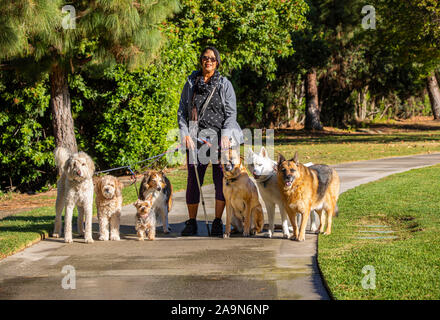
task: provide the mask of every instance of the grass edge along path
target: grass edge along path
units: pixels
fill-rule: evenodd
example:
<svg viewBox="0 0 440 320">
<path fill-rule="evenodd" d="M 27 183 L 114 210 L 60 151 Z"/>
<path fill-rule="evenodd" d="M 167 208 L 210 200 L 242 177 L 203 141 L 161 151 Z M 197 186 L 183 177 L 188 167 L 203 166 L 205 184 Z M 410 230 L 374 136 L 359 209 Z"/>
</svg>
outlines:
<svg viewBox="0 0 440 320">
<path fill-rule="evenodd" d="M 339 216 L 334 221 L 332 234 L 328 236 L 320 235 L 318 242 L 318 263 L 324 282 L 334 299 L 348 300 L 355 299 L 389 299 L 393 300 L 410 299 L 440 299 L 440 216 L 440 205 L 438 187 L 440 180 L 440 164 L 434 166 L 412 170 L 392 175 L 379 180 L 349 190 L 342 194 L 338 203 L 340 210 Z M 369 237 L 387 237 L 380 239 L 365 239 Z"/>
</svg>

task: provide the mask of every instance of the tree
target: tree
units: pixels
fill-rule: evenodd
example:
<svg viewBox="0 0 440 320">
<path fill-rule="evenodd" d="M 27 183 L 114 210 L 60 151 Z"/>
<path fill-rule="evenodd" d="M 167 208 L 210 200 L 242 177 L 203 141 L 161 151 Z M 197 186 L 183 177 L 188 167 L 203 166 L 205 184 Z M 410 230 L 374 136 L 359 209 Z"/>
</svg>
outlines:
<svg viewBox="0 0 440 320">
<path fill-rule="evenodd" d="M 435 119 L 440 119 L 440 93 L 436 77 L 434 71 L 440 66 L 440 1 L 436 0 L 417 0 L 403 1 L 373 0 L 372 3 L 376 8 L 378 29 L 376 41 L 376 45 L 389 47 L 398 57 L 395 61 L 396 64 L 403 65 L 409 64 L 416 65 L 425 80 L 430 99 L 432 112 Z"/>
<path fill-rule="evenodd" d="M 5 0 L 0 3 L 0 10 L 3 14 L 0 18 L 0 57 L 5 68 L 17 68 L 24 72 L 37 77 L 45 73 L 49 73 L 50 89 L 50 104 L 56 145 L 65 147 L 72 151 L 77 151 L 68 85 L 68 76 L 83 66 L 96 67 L 104 67 L 116 63 L 122 63 L 134 68 L 150 62 L 163 40 L 156 25 L 178 10 L 179 5 L 177 0 L 95 0 L 91 1 L 37 0 Z"/>
<path fill-rule="evenodd" d="M 427 78 L 427 84 L 428 92 L 430 100 L 432 112 L 435 120 L 440 120 L 440 92 L 438 82 L 436 78 L 436 76 L 434 72 L 432 72 Z"/>
<path fill-rule="evenodd" d="M 305 0 L 226 0 L 222 1 L 214 0 L 182 0 L 183 9 L 172 22 L 176 25 L 179 31 L 184 33 L 189 41 L 197 44 L 201 48 L 208 45 L 215 45 L 219 50 L 224 62 L 221 71 L 229 76 L 233 70 L 246 68 L 273 79 L 277 68 L 276 59 L 280 57 L 286 57 L 294 52 L 290 35 L 290 30 L 300 30 L 304 28 L 306 22 L 305 15 L 308 9 Z"/>
</svg>

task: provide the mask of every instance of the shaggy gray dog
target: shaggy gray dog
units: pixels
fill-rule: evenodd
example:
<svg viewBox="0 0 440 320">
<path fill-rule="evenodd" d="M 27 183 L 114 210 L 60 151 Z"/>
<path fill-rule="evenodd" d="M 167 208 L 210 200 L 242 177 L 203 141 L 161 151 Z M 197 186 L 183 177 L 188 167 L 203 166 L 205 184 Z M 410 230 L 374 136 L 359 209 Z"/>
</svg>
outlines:
<svg viewBox="0 0 440 320">
<path fill-rule="evenodd" d="M 71 153 L 65 148 L 60 147 L 55 149 L 54 153 L 56 162 L 61 176 L 57 183 L 56 216 L 53 237 L 58 238 L 61 234 L 61 219 L 63 210 L 65 207 L 65 217 L 64 242 L 69 243 L 73 242 L 72 237 L 72 219 L 74 206 L 77 206 L 78 212 L 78 230 L 79 234 L 84 236 L 86 243 L 92 243 L 92 218 L 94 185 L 93 184 L 93 176 L 95 169 L 92 159 L 85 152 Z M 85 216 L 85 231 L 83 224 Z"/>
</svg>

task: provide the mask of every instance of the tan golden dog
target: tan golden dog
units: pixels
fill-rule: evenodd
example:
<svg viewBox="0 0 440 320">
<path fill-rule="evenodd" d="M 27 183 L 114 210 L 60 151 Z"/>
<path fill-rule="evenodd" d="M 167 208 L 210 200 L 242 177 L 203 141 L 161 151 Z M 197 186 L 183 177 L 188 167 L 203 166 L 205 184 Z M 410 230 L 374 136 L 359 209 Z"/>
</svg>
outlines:
<svg viewBox="0 0 440 320">
<path fill-rule="evenodd" d="M 293 239 L 300 241 L 305 241 L 305 231 L 308 219 L 311 211 L 315 210 L 320 218 L 320 224 L 319 229 L 321 233 L 324 231 L 325 219 L 324 210 L 327 216 L 327 228 L 324 234 L 331 234 L 332 218 L 338 212 L 337 203 L 340 186 L 340 180 L 336 171 L 327 165 L 315 165 L 308 167 L 298 162 L 298 153 L 296 153 L 293 159 L 287 160 L 280 154 L 277 167 L 278 173 L 278 185 L 282 194 L 284 205 L 294 230 Z M 301 225 L 299 231 L 296 221 L 296 214 L 302 214 Z"/>
<path fill-rule="evenodd" d="M 120 240 L 119 230 L 120 226 L 120 218 L 121 214 L 123 197 L 122 196 L 122 192 L 123 184 L 115 177 L 107 174 L 106 176 L 98 177 L 95 184 L 95 192 L 96 196 L 95 200 L 97 209 L 97 214 L 99 222 L 99 234 L 100 232 L 99 240 L 104 241 L 108 241 L 110 236 L 110 240 L 115 241 Z M 110 225 L 110 235 L 109 233 L 109 224 Z"/>
<path fill-rule="evenodd" d="M 259 200 L 257 188 L 253 181 L 250 179 L 238 153 L 231 149 L 222 153 L 223 183 L 223 191 L 225 199 L 226 211 L 226 221 L 224 238 L 229 238 L 231 231 L 231 223 L 237 232 L 243 232 L 243 236 L 247 236 L 261 232 L 264 224 L 263 210 Z"/>
</svg>

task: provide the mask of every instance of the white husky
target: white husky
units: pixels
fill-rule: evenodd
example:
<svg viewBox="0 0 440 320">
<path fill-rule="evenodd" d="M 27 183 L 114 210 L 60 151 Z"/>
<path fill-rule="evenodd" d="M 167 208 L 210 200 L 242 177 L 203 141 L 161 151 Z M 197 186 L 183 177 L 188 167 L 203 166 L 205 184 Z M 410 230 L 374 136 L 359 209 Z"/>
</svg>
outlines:
<svg viewBox="0 0 440 320">
<path fill-rule="evenodd" d="M 284 238 L 289 238 L 292 229 L 289 225 L 288 218 L 283 205 L 277 181 L 277 171 L 276 173 L 277 163 L 268 156 L 266 149 L 262 147 L 259 154 L 253 152 L 251 148 L 248 149 L 248 153 L 246 157 L 246 164 L 249 170 L 252 174 L 256 182 L 261 196 L 265 204 L 269 222 L 269 228 L 267 236 L 271 238 L 274 232 L 274 227 L 275 205 L 278 206 L 281 216 L 283 235 Z M 314 213 L 312 211 L 311 218 L 311 229 L 313 232 L 317 230 Z M 306 163 L 305 166 L 313 165 L 313 163 Z"/>
</svg>

